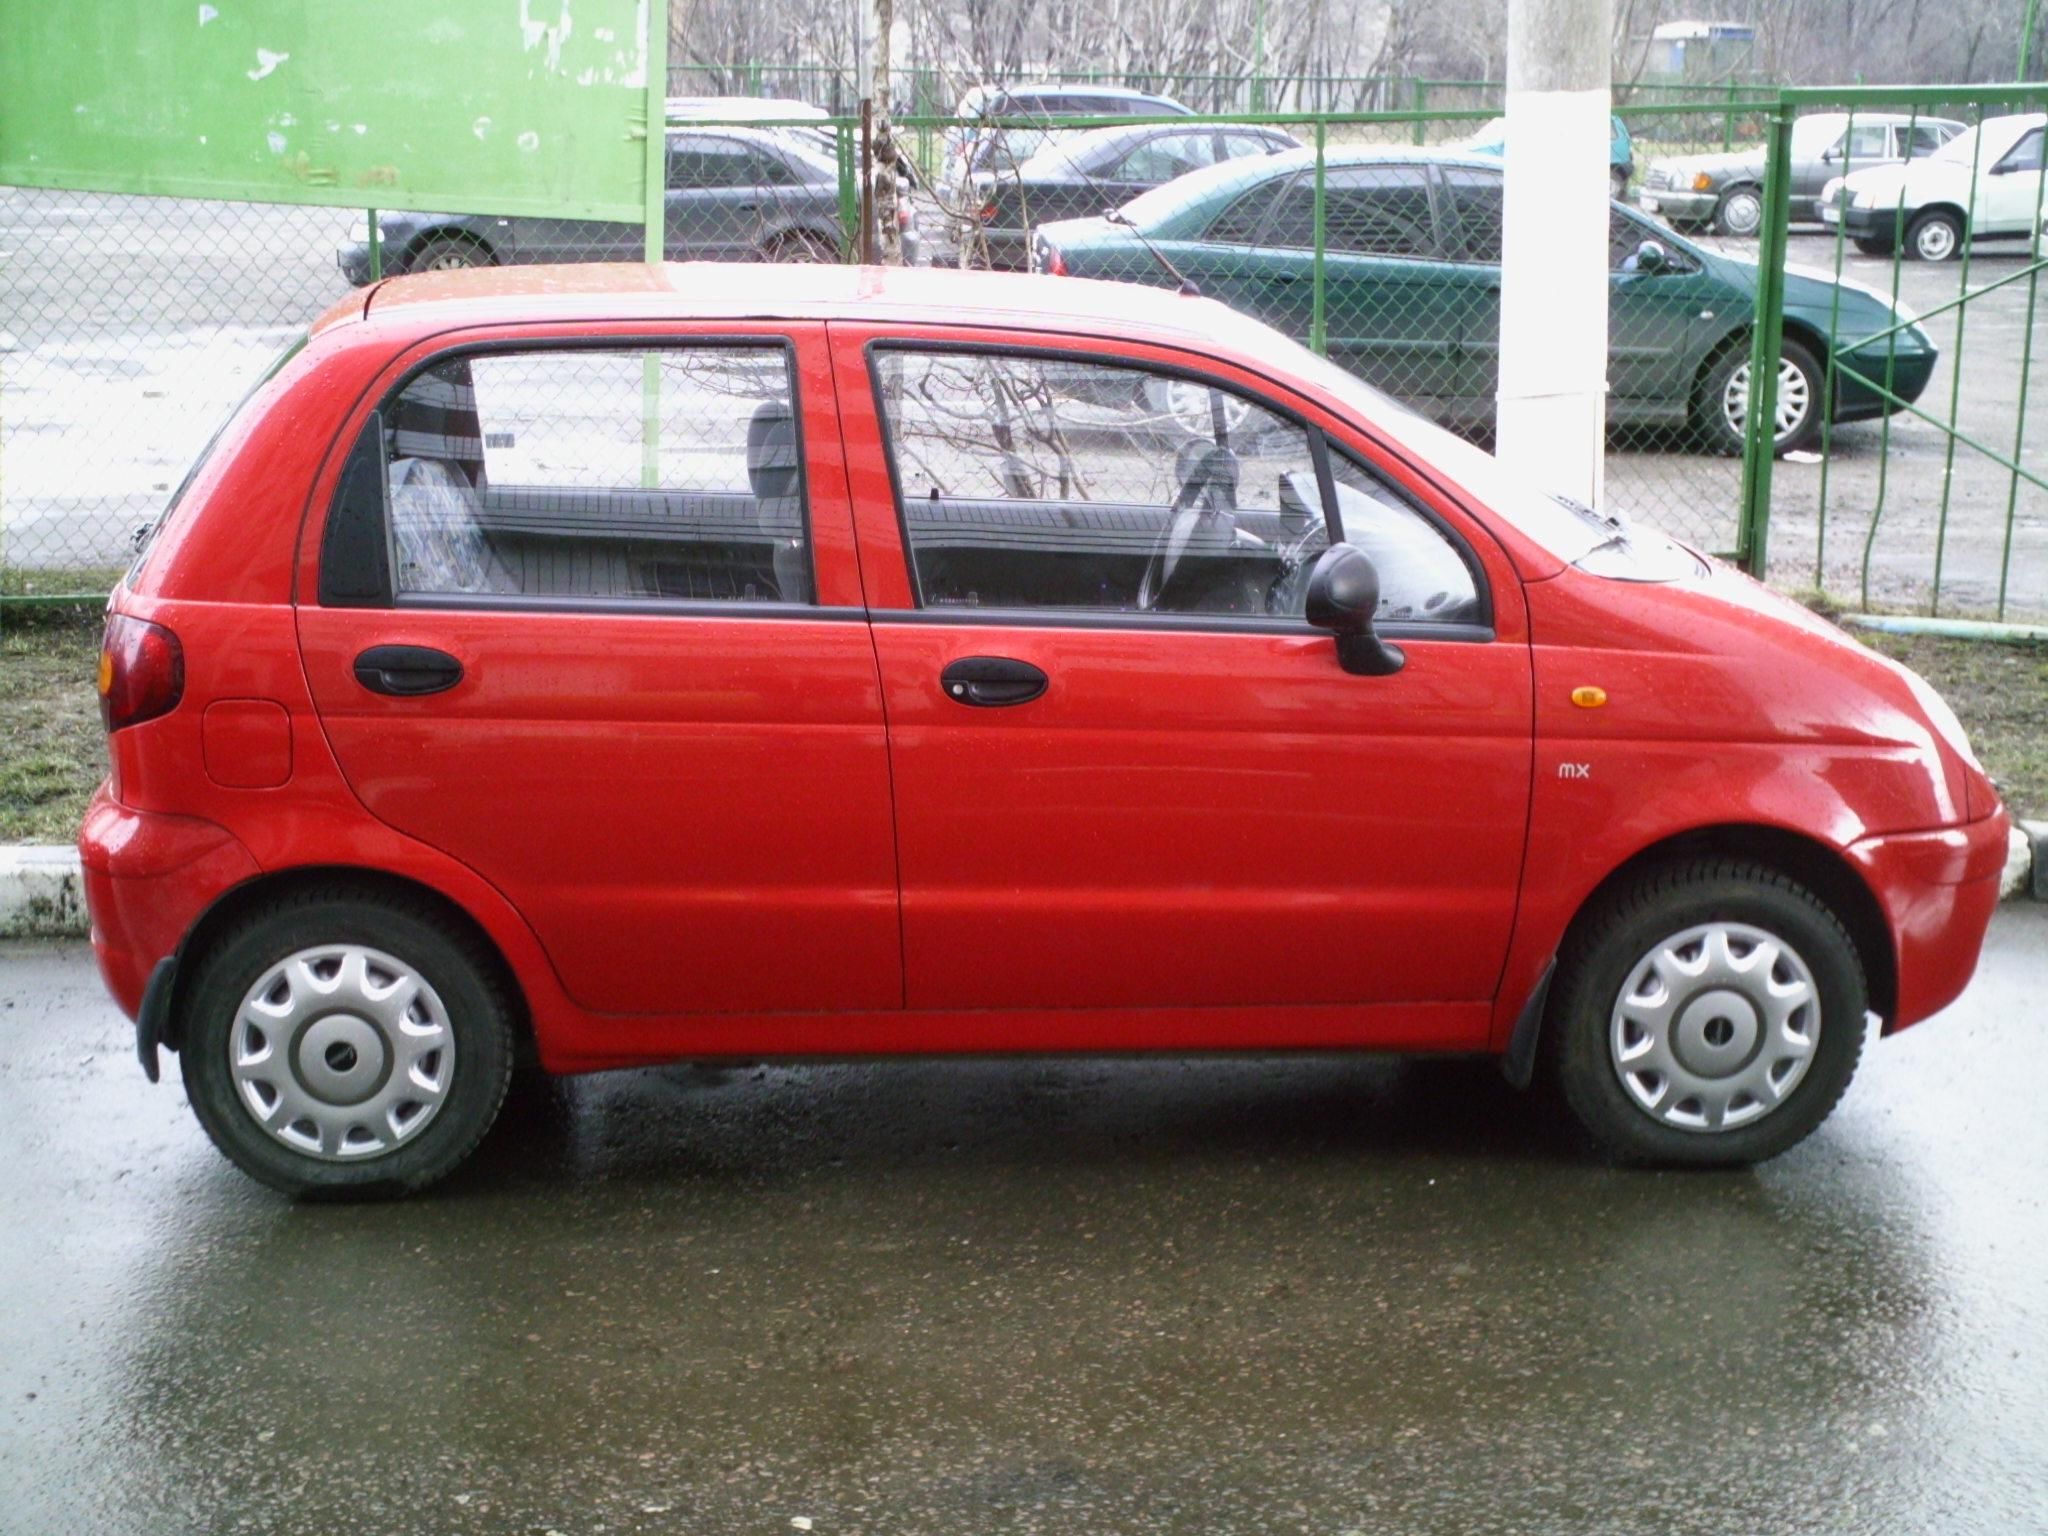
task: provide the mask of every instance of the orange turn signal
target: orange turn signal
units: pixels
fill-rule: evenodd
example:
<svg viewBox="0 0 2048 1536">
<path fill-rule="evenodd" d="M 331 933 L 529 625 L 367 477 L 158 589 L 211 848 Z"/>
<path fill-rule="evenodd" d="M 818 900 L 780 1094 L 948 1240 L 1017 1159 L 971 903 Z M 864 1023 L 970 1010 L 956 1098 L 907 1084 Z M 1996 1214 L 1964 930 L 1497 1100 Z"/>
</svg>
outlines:
<svg viewBox="0 0 2048 1536">
<path fill-rule="evenodd" d="M 1573 704 L 1579 707 L 1589 709 L 1601 707 L 1607 702 L 1607 693 L 1602 687 L 1587 685 L 1573 689 L 1570 696 Z"/>
</svg>

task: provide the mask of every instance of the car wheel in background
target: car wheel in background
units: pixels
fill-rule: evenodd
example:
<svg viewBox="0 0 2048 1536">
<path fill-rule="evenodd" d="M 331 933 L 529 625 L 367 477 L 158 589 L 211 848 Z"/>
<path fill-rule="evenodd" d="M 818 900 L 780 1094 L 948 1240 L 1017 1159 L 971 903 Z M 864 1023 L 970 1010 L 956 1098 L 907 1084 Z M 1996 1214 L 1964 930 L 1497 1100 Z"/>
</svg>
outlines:
<svg viewBox="0 0 2048 1536">
<path fill-rule="evenodd" d="M 1750 356 L 1747 340 L 1737 339 L 1706 368 L 1695 404 L 1695 420 L 1710 449 L 1737 456 L 1743 452 L 1746 416 L 1749 404 Z M 1805 447 L 1820 431 L 1824 379 L 1821 367 L 1808 348 L 1789 338 L 1782 343 L 1777 392 L 1774 454 L 1779 455 Z"/>
<path fill-rule="evenodd" d="M 1631 172 L 1625 167 L 1612 167 L 1610 175 L 1612 197 L 1618 200 L 1625 200 Z"/>
<path fill-rule="evenodd" d="M 1764 216 L 1759 189 L 1752 187 L 1737 187 L 1724 194 L 1717 205 L 1713 220 L 1713 231 L 1724 236 L 1742 237 L 1755 236 Z"/>
<path fill-rule="evenodd" d="M 250 912 L 197 959 L 183 1011 L 182 1074 L 192 1108 L 219 1149 L 251 1176 L 291 1196 L 382 1196 L 411 1192 L 446 1174 L 473 1150 L 499 1111 L 512 1068 L 512 1008 L 497 965 L 478 939 L 451 931 L 427 903 L 336 886 L 303 889 Z"/>
<path fill-rule="evenodd" d="M 493 265 L 495 260 L 491 252 L 477 242 L 458 236 L 437 236 L 422 243 L 408 258 L 404 270 L 409 273 L 456 270 Z"/>
<path fill-rule="evenodd" d="M 819 235 L 806 231 L 797 231 L 778 236 L 768 244 L 766 254 L 768 259 L 777 262 L 820 264 L 836 264 L 839 259 L 837 249 Z"/>
<path fill-rule="evenodd" d="M 1914 259 L 1936 262 L 1954 259 L 1959 255 L 1963 244 L 1963 232 L 1961 220 L 1953 213 L 1939 209 L 1924 211 L 1913 219 L 1906 233 L 1906 253 Z"/>
<path fill-rule="evenodd" d="M 1772 869 L 1739 861 L 1706 859 L 1646 871 L 1602 899 L 1577 923 L 1563 948 L 1546 1018 L 1547 1051 L 1564 1098 L 1581 1125 L 1610 1153 L 1624 1160 L 1697 1165 L 1746 1164 L 1776 1155 L 1803 1139 L 1830 1114 L 1854 1074 L 1862 1048 L 1868 1000 L 1860 959 L 1842 923 L 1811 891 Z"/>
<path fill-rule="evenodd" d="M 1221 428 L 1227 434 L 1236 432 L 1250 415 L 1250 406 L 1241 397 L 1190 379 L 1147 377 L 1142 402 L 1147 409 L 1170 418 L 1178 427 L 1196 437 L 1208 440 L 1216 436 L 1220 404 Z"/>
<path fill-rule="evenodd" d="M 1854 244 L 1857 250 L 1866 255 L 1878 257 L 1889 257 L 1896 251 L 1895 241 L 1890 237 L 1854 237 Z"/>
</svg>

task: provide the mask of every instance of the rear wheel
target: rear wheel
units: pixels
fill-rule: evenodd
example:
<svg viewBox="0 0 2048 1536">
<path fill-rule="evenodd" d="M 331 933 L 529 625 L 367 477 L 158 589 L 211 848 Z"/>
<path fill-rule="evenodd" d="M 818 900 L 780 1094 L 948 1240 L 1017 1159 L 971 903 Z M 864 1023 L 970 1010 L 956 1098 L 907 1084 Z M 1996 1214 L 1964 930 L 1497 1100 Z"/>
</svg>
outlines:
<svg viewBox="0 0 2048 1536">
<path fill-rule="evenodd" d="M 297 892 L 247 916 L 207 951 L 194 972 L 184 1013 L 181 1065 L 189 1099 L 204 1128 L 223 1153 L 254 1178 L 293 1196 L 378 1196 L 411 1192 L 446 1174 L 472 1151 L 498 1113 L 513 1064 L 511 1009 L 492 958 L 469 936 L 451 933 L 429 905 L 337 887 Z"/>
<path fill-rule="evenodd" d="M 1625 200 L 1630 178 L 1630 168 L 1619 166 L 1613 166 L 1610 173 L 1611 195 L 1615 200 Z"/>
<path fill-rule="evenodd" d="M 496 264 L 492 254 L 476 242 L 456 236 L 438 236 L 428 240 L 416 249 L 407 260 L 405 271 L 409 273 L 459 270 Z"/>
<path fill-rule="evenodd" d="M 1546 1022 L 1549 1054 L 1564 1098 L 1584 1128 L 1610 1153 L 1625 1160 L 1697 1165 L 1744 1164 L 1777 1155 L 1810 1134 L 1832 1111 L 1856 1070 L 1865 1031 L 1867 992 L 1859 957 L 1841 923 L 1813 893 L 1775 870 L 1738 861 L 1703 860 L 1648 871 L 1609 896 L 1578 925 L 1562 953 Z"/>
<path fill-rule="evenodd" d="M 782 235 L 770 243 L 767 253 L 770 260 L 778 262 L 817 264 L 837 264 L 838 251 L 819 235 L 810 232 L 800 231 Z"/>
<path fill-rule="evenodd" d="M 1695 405 L 1695 420 L 1710 449 L 1737 456 L 1743 452 L 1750 393 L 1750 353 L 1745 341 L 1726 350 L 1704 373 Z M 1821 364 L 1805 346 L 1788 338 L 1782 345 L 1775 404 L 1774 454 L 1780 455 L 1805 447 L 1819 434 L 1824 383 Z"/>
<path fill-rule="evenodd" d="M 1960 254 L 1963 244 L 1963 230 L 1961 220 L 1953 213 L 1943 210 L 1928 210 L 1915 217 L 1906 232 L 1906 252 L 1914 259 L 1933 262 L 1952 260 Z"/>
</svg>

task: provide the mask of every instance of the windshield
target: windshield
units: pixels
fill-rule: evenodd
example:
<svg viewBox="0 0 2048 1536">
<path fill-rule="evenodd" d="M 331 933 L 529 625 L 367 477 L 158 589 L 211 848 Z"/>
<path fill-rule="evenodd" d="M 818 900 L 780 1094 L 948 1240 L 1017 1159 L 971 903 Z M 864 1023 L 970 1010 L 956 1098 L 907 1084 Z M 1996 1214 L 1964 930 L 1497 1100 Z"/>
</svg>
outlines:
<svg viewBox="0 0 2048 1536">
<path fill-rule="evenodd" d="M 1425 419 L 1333 363 L 1289 341 L 1290 362 L 1297 372 L 1394 434 L 1423 461 L 1439 468 L 1493 511 L 1560 560 L 1593 574 L 1618 579 L 1655 582 L 1688 579 L 1705 573 L 1700 560 L 1672 540 L 1616 514 L 1602 514 L 1536 488 L 1484 450 Z"/>
<path fill-rule="evenodd" d="M 190 486 L 208 462 L 226 430 L 253 398 L 307 343 L 310 333 L 301 332 L 277 355 L 237 401 L 220 416 L 206 438 L 195 459 L 156 518 L 135 531 L 136 555 L 126 575 L 131 586 L 139 576 L 158 535 L 180 503 Z"/>
</svg>

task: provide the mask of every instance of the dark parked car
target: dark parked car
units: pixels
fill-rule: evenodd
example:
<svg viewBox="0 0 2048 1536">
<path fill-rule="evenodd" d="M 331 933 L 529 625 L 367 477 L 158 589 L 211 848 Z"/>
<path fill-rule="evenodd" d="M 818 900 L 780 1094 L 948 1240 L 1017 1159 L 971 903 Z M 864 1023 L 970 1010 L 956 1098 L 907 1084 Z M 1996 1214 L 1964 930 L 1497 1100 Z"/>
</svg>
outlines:
<svg viewBox="0 0 2048 1536">
<path fill-rule="evenodd" d="M 1484 430 L 1493 420 L 1498 372 L 1503 176 L 1498 160 L 1439 151 L 1374 149 L 1331 153 L 1326 160 L 1324 288 L 1329 357 L 1449 426 Z M 1161 257 L 1200 289 L 1301 339 L 1310 336 L 1314 298 L 1314 154 L 1306 149 L 1194 173 L 1133 200 L 1117 217 L 1041 225 L 1033 241 L 1033 267 L 1049 273 L 1173 284 Z M 1620 204 L 1611 204 L 1610 424 L 1694 428 L 1709 447 L 1739 453 L 1748 403 L 1750 322 L 1755 308 L 1755 264 L 1706 252 Z M 1890 376 L 1895 393 L 1910 403 L 1933 372 L 1936 351 L 1926 332 L 1868 288 L 1791 273 L 1786 276 L 1783 365 L 1779 376 L 1776 444 L 1780 453 L 1804 445 L 1819 433 L 1827 354 L 1867 376 Z M 1839 372 L 1832 418 L 1838 423 L 1886 414 L 1885 398 Z"/>
<path fill-rule="evenodd" d="M 842 238 L 838 169 L 832 158 L 808 147 L 788 132 L 735 127 L 670 128 L 668 136 L 665 253 L 670 260 L 837 261 Z M 642 259 L 644 238 L 638 224 L 583 219 L 393 212 L 380 216 L 383 275 L 490 265 Z M 372 280 L 368 244 L 358 241 L 342 248 L 338 263 L 351 282 L 360 285 Z M 906 261 L 916 264 L 919 237 L 914 221 L 903 230 Z"/>
<path fill-rule="evenodd" d="M 1279 128 L 1247 125 L 1191 126 L 1170 122 L 1094 130 L 1044 148 L 1011 174 L 980 172 L 975 181 L 981 200 L 978 209 L 991 266 L 1020 269 L 1028 264 L 1030 231 L 1034 224 L 1099 213 L 1188 172 L 1226 161 L 1237 161 L 1301 147 L 1295 138 Z"/>
<path fill-rule="evenodd" d="M 966 93 L 954 112 L 964 123 L 946 130 L 946 186 L 960 191 L 971 188 L 976 173 L 1012 171 L 1063 135 L 1056 123 L 1062 119 L 1123 116 L 1156 118 L 1192 116 L 1192 109 L 1175 100 L 1121 87 L 1092 85 L 1035 84 L 1002 88 L 978 87 Z"/>
<path fill-rule="evenodd" d="M 1868 113 L 1843 113 L 1820 113 L 1803 117 L 1794 124 L 1791 141 L 1791 218 L 1802 222 L 1820 219 L 1819 197 L 1827 183 L 1852 169 L 1899 164 L 1931 154 L 1963 131 L 1963 124 L 1951 120 L 1902 114 Z M 1641 207 L 1678 225 L 1709 226 L 1722 235 L 1753 236 L 1761 225 L 1765 149 L 1758 146 L 1743 150 L 1660 159 L 1651 165 L 1640 194 Z"/>
</svg>

